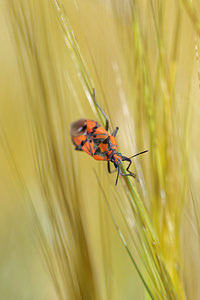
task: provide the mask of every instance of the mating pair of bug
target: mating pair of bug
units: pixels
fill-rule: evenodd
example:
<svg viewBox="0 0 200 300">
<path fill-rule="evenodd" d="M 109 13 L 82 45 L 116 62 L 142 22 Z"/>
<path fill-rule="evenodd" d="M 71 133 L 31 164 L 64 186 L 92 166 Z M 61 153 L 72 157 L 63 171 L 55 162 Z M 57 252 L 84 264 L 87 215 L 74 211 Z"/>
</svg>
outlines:
<svg viewBox="0 0 200 300">
<path fill-rule="evenodd" d="M 136 154 L 130 157 L 123 156 L 118 150 L 116 140 L 115 138 L 117 134 L 119 128 L 117 126 L 112 134 L 108 134 L 109 123 L 108 119 L 103 111 L 97 103 L 95 99 L 95 89 L 93 89 L 93 100 L 95 104 L 98 108 L 106 120 L 106 124 L 105 129 L 95 121 L 90 120 L 82 119 L 76 121 L 71 124 L 70 133 L 72 141 L 75 146 L 75 150 L 84 151 L 93 157 L 94 159 L 102 161 L 107 161 L 108 171 L 110 173 L 117 171 L 117 175 L 115 185 L 117 185 L 119 174 L 123 176 L 131 176 L 136 178 L 136 174 L 132 173 L 129 169 L 132 162 L 131 159 L 132 158 L 148 151 L 148 150 L 143 151 Z M 128 166 L 125 170 L 129 173 L 123 173 L 120 167 L 121 162 L 125 161 L 129 162 Z M 110 165 L 110 161 L 115 165 L 115 170 L 111 172 Z"/>
</svg>

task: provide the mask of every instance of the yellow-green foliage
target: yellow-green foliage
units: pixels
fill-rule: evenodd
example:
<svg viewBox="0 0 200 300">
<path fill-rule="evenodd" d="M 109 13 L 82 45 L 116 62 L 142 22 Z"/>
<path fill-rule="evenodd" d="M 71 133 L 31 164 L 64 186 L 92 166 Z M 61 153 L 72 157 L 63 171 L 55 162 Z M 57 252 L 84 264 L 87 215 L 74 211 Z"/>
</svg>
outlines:
<svg viewBox="0 0 200 300">
<path fill-rule="evenodd" d="M 3 263 L 1 287 L 5 299 L 160 299 L 200 299 L 200 289 L 198 283 L 200 266 L 199 251 L 200 226 L 199 219 L 199 185 L 200 171 L 199 142 L 200 86 L 199 37 L 200 8 L 198 1 L 157 1 L 116 1 L 17 0 L 1 0 L 0 6 L 1 24 L 1 105 L 0 122 L 2 219 L 1 244 L 8 245 L 0 253 Z M 137 175 L 139 182 L 129 177 L 120 177 L 118 187 L 114 186 L 115 176 L 108 174 L 105 162 L 97 162 L 84 153 L 74 151 L 69 134 L 70 123 L 79 118 L 90 118 L 105 124 L 103 117 L 92 101 L 92 88 L 96 89 L 97 101 L 110 118 L 110 132 L 119 125 L 117 140 L 119 151 L 129 157 L 137 152 L 149 149 L 148 153 L 134 159 L 133 169 Z M 12 227 L 16 239 L 12 240 Z M 38 247 L 34 249 L 33 237 Z M 25 289 L 24 280 L 28 282 Z"/>
</svg>

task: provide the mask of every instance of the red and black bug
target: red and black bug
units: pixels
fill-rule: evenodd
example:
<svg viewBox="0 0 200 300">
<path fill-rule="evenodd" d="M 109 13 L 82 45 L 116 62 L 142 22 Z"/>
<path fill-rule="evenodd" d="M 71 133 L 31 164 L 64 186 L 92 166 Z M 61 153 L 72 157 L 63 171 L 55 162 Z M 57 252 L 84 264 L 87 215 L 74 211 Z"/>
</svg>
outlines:
<svg viewBox="0 0 200 300">
<path fill-rule="evenodd" d="M 70 130 L 70 134 L 72 138 L 72 141 L 75 146 L 75 150 L 84 151 L 90 155 L 96 160 L 107 161 L 108 171 L 110 173 L 117 171 L 117 176 L 116 180 L 115 185 L 117 185 L 119 174 L 123 176 L 131 176 L 136 178 L 136 174 L 132 173 L 129 169 L 132 163 L 131 158 L 135 157 L 148 151 L 148 150 L 143 151 L 136 154 L 130 157 L 123 156 L 118 150 L 115 137 L 116 137 L 119 128 L 116 127 L 112 135 L 108 133 L 109 122 L 108 119 L 103 111 L 97 103 L 95 99 L 95 90 L 93 90 L 93 100 L 95 104 L 101 112 L 104 117 L 106 121 L 105 129 L 99 124 L 95 121 L 91 120 L 81 119 L 72 123 Z M 128 173 L 123 173 L 120 168 L 121 161 L 128 161 L 129 163 L 126 169 Z M 110 161 L 115 165 L 115 170 L 111 171 L 110 166 Z"/>
</svg>

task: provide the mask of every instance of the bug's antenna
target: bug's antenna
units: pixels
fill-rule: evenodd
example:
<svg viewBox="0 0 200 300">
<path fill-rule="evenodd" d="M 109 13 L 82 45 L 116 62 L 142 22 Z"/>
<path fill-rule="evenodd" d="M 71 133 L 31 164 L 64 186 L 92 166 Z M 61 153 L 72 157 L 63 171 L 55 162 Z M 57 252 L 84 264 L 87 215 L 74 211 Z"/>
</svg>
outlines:
<svg viewBox="0 0 200 300">
<path fill-rule="evenodd" d="M 147 150 L 140 152 L 128 158 L 130 158 L 130 159 L 137 156 L 147 152 L 149 151 Z"/>
<path fill-rule="evenodd" d="M 116 187 L 117 185 L 120 172 L 120 168 L 118 164 L 117 168 L 117 172 L 118 170 L 117 175 L 115 185 Z"/>
</svg>

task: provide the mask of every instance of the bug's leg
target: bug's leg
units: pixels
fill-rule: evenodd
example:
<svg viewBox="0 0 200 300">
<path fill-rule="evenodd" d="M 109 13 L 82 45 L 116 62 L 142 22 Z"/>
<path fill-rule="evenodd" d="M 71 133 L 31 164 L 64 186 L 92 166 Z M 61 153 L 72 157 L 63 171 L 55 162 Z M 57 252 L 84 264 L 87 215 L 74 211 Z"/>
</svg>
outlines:
<svg viewBox="0 0 200 300">
<path fill-rule="evenodd" d="M 117 186 L 119 175 L 120 174 L 121 174 L 119 165 L 118 164 L 117 171 L 118 171 L 116 179 L 115 186 Z"/>
<path fill-rule="evenodd" d="M 110 166 L 110 161 L 107 162 L 108 171 L 110 174 L 116 172 L 117 171 L 117 167 L 115 170 L 111 171 Z"/>
<path fill-rule="evenodd" d="M 119 173 L 123 176 L 129 176 L 133 177 L 139 184 L 139 181 L 136 175 L 137 174 L 131 173 L 126 174 L 128 173 Z"/>
<path fill-rule="evenodd" d="M 125 176 L 130 176 L 136 179 L 137 182 L 139 182 L 137 178 L 136 174 L 131 172 L 132 173 L 120 173 L 120 175 Z"/>
<path fill-rule="evenodd" d="M 136 174 L 130 171 L 129 170 L 130 167 L 132 162 L 130 158 L 123 156 L 122 157 L 122 161 L 128 161 L 129 163 L 127 168 L 126 169 L 128 173 L 129 171 L 129 174 L 125 173 L 121 173 L 122 176 L 131 176 L 135 178 L 136 179 L 137 179 Z"/>
<path fill-rule="evenodd" d="M 112 136 L 116 137 L 117 133 L 119 129 L 119 127 L 116 127 L 112 135 Z"/>
<path fill-rule="evenodd" d="M 95 104 L 98 108 L 104 117 L 106 121 L 106 126 L 105 127 L 106 131 L 108 131 L 109 125 L 109 121 L 103 110 L 101 108 L 96 101 L 95 96 L 95 90 L 93 87 L 93 97 L 92 95 L 93 99 L 93 100 Z"/>
</svg>

